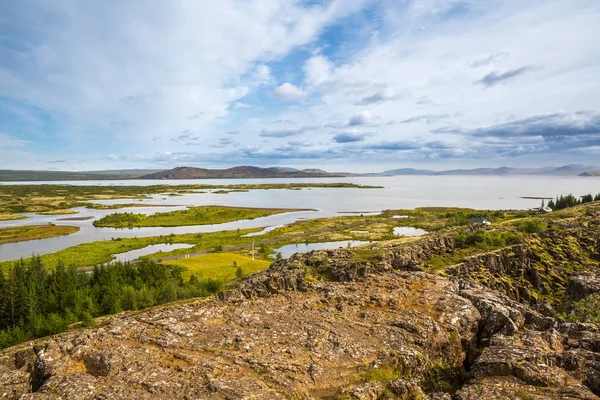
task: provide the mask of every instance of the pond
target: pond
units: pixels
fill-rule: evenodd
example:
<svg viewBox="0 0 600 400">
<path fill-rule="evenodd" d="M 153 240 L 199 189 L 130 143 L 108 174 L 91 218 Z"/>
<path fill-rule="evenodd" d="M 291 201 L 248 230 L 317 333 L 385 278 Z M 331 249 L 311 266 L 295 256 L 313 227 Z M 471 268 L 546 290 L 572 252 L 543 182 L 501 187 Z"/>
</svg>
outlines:
<svg viewBox="0 0 600 400">
<path fill-rule="evenodd" d="M 367 241 L 361 241 L 351 240 L 349 241 L 321 242 L 322 243 L 295 244 L 285 245 L 278 248 L 274 250 L 275 254 L 272 254 L 268 257 L 276 258 L 278 252 L 285 258 L 289 257 L 296 253 L 300 253 L 309 252 L 315 250 L 324 250 L 342 248 L 354 247 L 362 245 L 372 243 Z"/>
<path fill-rule="evenodd" d="M 280 225 L 268 226 L 261 230 L 261 231 L 249 233 L 242 236 L 243 237 L 251 237 L 263 235 L 276 229 L 281 228 L 285 226 L 286 225 L 282 224 Z"/>
<path fill-rule="evenodd" d="M 397 236 L 421 236 L 427 234 L 427 231 L 426 231 L 422 229 L 411 227 L 395 227 L 393 233 Z"/>
<path fill-rule="evenodd" d="M 115 254 L 115 261 L 126 262 L 135 260 L 143 256 L 163 251 L 167 252 L 172 251 L 177 249 L 190 248 L 194 246 L 190 244 L 157 244 L 155 245 L 150 245 L 140 249 L 132 250 L 127 252 Z"/>
</svg>

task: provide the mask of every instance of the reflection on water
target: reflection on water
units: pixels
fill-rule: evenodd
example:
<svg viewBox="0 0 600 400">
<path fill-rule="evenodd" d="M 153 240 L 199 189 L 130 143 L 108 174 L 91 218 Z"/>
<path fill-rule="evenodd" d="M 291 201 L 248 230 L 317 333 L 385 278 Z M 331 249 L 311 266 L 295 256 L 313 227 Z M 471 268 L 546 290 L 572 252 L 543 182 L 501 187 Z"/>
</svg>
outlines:
<svg viewBox="0 0 600 400">
<path fill-rule="evenodd" d="M 421 236 L 427 234 L 425 230 L 412 227 L 395 227 L 393 233 L 397 236 Z"/>
<path fill-rule="evenodd" d="M 315 250 L 322 250 L 353 247 L 359 246 L 365 244 L 371 243 L 372 242 L 351 240 L 352 241 L 341 241 L 329 242 L 297 244 L 292 244 L 283 246 L 278 248 L 274 250 L 276 254 L 272 254 L 268 257 L 276 258 L 278 253 L 281 253 L 282 257 L 286 258 L 296 253 L 307 252 Z"/>
<path fill-rule="evenodd" d="M 177 249 L 188 248 L 194 247 L 193 245 L 187 244 L 157 244 L 155 245 L 150 245 L 146 247 L 140 249 L 132 250 L 127 252 L 115 254 L 115 261 L 125 262 L 135 260 L 143 256 L 163 251 L 166 252 L 172 251 Z"/>
</svg>

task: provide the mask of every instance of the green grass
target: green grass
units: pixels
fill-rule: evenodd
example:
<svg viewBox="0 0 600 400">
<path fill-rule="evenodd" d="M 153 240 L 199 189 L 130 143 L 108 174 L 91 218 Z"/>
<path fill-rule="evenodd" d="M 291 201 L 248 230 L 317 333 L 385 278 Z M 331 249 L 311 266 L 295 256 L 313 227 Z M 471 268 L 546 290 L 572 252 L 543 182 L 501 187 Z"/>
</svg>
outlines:
<svg viewBox="0 0 600 400">
<path fill-rule="evenodd" d="M 299 211 L 305 211 L 307 210 L 293 209 L 245 208 L 237 207 L 212 206 L 206 206 L 202 207 L 192 207 L 187 209 L 155 214 L 151 215 L 127 213 L 117 213 L 108 215 L 98 220 L 94 221 L 94 226 L 101 227 L 125 228 L 136 227 L 163 227 L 217 224 L 239 220 L 259 218 L 281 213 Z"/>
<path fill-rule="evenodd" d="M 15 214 L 9 213 L 0 213 L 0 221 L 16 220 L 27 219 L 28 217 L 24 215 Z"/>
<path fill-rule="evenodd" d="M 91 209 L 103 210 L 114 209 L 128 208 L 147 207 L 173 207 L 173 205 L 157 204 L 135 203 L 107 204 L 91 203 L 86 206 L 86 208 Z"/>
<path fill-rule="evenodd" d="M 19 242 L 24 241 L 35 240 L 68 235 L 79 231 L 79 227 L 67 226 L 59 226 L 51 224 L 45 225 L 35 225 L 0 228 L 0 244 Z"/>
<path fill-rule="evenodd" d="M 227 282 L 236 278 L 236 268 L 241 266 L 244 276 L 268 268 L 272 261 L 257 259 L 253 261 L 251 257 L 229 252 L 214 253 L 176 260 L 163 262 L 163 264 L 167 264 L 181 266 L 186 269 L 181 273 L 184 278 L 188 278 L 193 274 L 200 279 L 205 279 L 209 278 Z M 237 265 L 233 266 L 234 261 Z"/>
<path fill-rule="evenodd" d="M 394 368 L 388 367 L 381 367 L 379 368 L 375 368 L 362 372 L 361 376 L 365 381 L 370 382 L 379 382 L 386 383 L 398 378 L 400 376 L 400 372 Z"/>
<path fill-rule="evenodd" d="M 161 236 L 138 238 L 120 238 L 86 243 L 74 246 L 52 253 L 39 256 L 48 268 L 53 269 L 61 262 L 67 266 L 84 267 L 111 262 L 114 254 L 140 249 L 149 245 L 167 243 L 187 243 L 195 246 L 190 249 L 180 249 L 167 253 L 156 253 L 155 257 L 161 257 L 165 255 L 184 254 L 194 251 L 211 250 L 220 245 L 226 244 L 231 245 L 252 243 L 252 238 L 245 238 L 241 236 L 261 229 L 248 229 L 237 231 L 225 231 L 210 233 Z M 0 262 L 0 269 L 6 269 L 11 261 Z"/>
<path fill-rule="evenodd" d="M 58 209 L 60 210 L 45 211 L 41 212 L 37 212 L 38 215 L 65 215 L 76 214 L 79 212 L 71 209 Z"/>
</svg>

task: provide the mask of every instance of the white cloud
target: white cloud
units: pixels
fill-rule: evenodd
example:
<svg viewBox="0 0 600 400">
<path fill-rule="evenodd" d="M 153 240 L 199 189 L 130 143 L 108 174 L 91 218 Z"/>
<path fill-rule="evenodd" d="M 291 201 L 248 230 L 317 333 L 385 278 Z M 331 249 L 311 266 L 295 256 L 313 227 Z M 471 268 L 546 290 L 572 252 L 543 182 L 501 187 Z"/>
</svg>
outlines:
<svg viewBox="0 0 600 400">
<path fill-rule="evenodd" d="M 292 84 L 286 82 L 277 88 L 273 91 L 273 95 L 278 98 L 284 100 L 303 100 L 307 98 L 307 92 L 306 92 Z"/>
<path fill-rule="evenodd" d="M 184 128 L 210 130 L 214 123 L 229 117 L 231 103 L 238 101 L 252 90 L 271 81 L 272 75 L 267 63 L 281 58 L 297 47 L 312 42 L 325 27 L 362 7 L 362 0 L 334 0 L 323 5 L 306 6 L 296 1 L 271 1 L 253 0 L 241 2 L 230 0 L 211 2 L 156 0 L 149 8 L 136 1 L 111 4 L 101 1 L 83 3 L 49 0 L 42 5 L 34 3 L 12 8 L 2 17 L 16 21 L 15 26 L 29 26 L 28 31 L 20 30 L 18 50 L 0 48 L 0 95 L 26 103 L 64 118 L 60 136 L 66 140 L 104 130 L 115 132 L 115 139 L 142 140 L 148 137 L 173 135 Z M 128 128 L 122 126 L 117 130 L 110 122 L 124 120 L 133 122 Z M 121 100 L 134 98 L 139 101 L 127 108 Z M 87 129 L 78 129 L 68 125 L 74 121 Z M 298 90 L 290 96 L 302 97 L 302 92 Z"/>
<path fill-rule="evenodd" d="M 348 124 L 350 126 L 356 126 L 367 125 L 371 123 L 373 119 L 373 115 L 368 111 L 362 111 L 354 115 L 349 119 Z"/>
<path fill-rule="evenodd" d="M 600 3 L 596 0 L 532 0 L 524 3 L 517 0 L 428 0 L 405 2 L 384 0 L 337 31 L 340 35 L 322 35 L 326 27 L 359 9 L 361 0 L 336 0 L 312 7 L 302 6 L 314 2 L 219 1 L 207 7 L 205 2 L 156 0 L 151 7 L 139 7 L 139 2 L 121 2 L 107 7 L 105 2 L 68 2 L 49 0 L 45 6 L 11 7 L 7 12 L 21 11 L 4 17 L 29 27 L 17 49 L 0 47 L 0 96 L 33 106 L 20 111 L 36 120 L 36 142 L 46 123 L 36 116 L 39 109 L 62 121 L 57 139 L 87 144 L 88 139 L 102 135 L 103 143 L 117 143 L 118 148 L 133 148 L 132 153 L 143 154 L 172 151 L 172 163 L 188 159 L 217 160 L 217 150 L 208 157 L 189 155 L 183 145 L 168 141 L 188 129 L 216 142 L 221 132 L 239 131 L 235 138 L 241 147 L 256 144 L 259 134 L 266 138 L 260 149 L 267 154 L 287 137 L 313 144 L 315 154 L 343 154 L 350 146 L 374 162 L 382 162 L 376 143 L 401 143 L 412 140 L 451 143 L 453 151 L 429 146 L 426 155 L 472 153 L 472 148 L 487 148 L 481 138 L 471 138 L 459 133 L 562 110 L 568 113 L 598 109 L 597 100 L 600 94 L 600 41 L 592 39 L 600 36 Z M 528 66 L 536 66 L 516 79 L 485 87 L 475 82 L 506 77 L 506 71 L 517 71 Z M 365 139 L 333 148 L 330 138 L 344 133 L 354 136 L 338 136 L 338 140 Z M 509 142 L 501 146 L 519 148 L 519 154 L 528 152 L 529 144 Z M 425 152 L 415 148 L 405 153 L 418 160 Z M 130 161 L 151 162 L 156 158 L 130 157 Z M 274 103 L 269 96 L 291 101 Z M 221 156 L 229 164 L 235 159 Z"/>
<path fill-rule="evenodd" d="M 10 135 L 4 134 L 0 134 L 0 148 L 18 148 L 26 146 L 28 144 L 32 144 L 33 142 L 15 137 Z"/>
<path fill-rule="evenodd" d="M 306 77 L 306 82 L 310 85 L 315 86 L 320 84 L 324 82 L 329 78 L 331 71 L 334 67 L 333 63 L 332 63 L 325 57 L 321 55 L 311 57 L 304 65 L 304 70 Z"/>
</svg>

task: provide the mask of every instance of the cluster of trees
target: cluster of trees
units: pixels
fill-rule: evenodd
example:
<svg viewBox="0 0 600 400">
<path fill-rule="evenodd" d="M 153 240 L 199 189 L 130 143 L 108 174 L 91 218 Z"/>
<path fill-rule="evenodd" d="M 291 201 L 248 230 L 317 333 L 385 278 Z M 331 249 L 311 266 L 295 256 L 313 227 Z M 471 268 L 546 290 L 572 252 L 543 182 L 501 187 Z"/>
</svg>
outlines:
<svg viewBox="0 0 600 400">
<path fill-rule="evenodd" d="M 578 198 L 571 194 L 557 196 L 555 200 L 550 200 L 547 206 L 555 210 L 560 210 L 566 208 L 575 206 L 596 201 L 600 201 L 600 193 L 594 196 L 590 194 L 585 195 Z"/>
<path fill-rule="evenodd" d="M 220 290 L 222 282 L 210 279 L 200 280 L 193 275 L 185 282 L 181 275 L 182 268 L 145 260 L 138 264 L 116 263 L 95 267 L 91 273 L 82 272 L 73 267 L 67 268 L 60 264 L 53 270 L 48 270 L 39 257 L 34 257 L 29 261 L 14 262 L 5 272 L 0 270 L 0 349 L 33 338 L 63 332 L 70 324 L 81 321 L 85 325 L 92 325 L 94 317 L 120 312 L 124 310 L 137 310 L 181 299 L 206 296 Z"/>
</svg>

